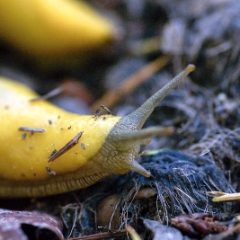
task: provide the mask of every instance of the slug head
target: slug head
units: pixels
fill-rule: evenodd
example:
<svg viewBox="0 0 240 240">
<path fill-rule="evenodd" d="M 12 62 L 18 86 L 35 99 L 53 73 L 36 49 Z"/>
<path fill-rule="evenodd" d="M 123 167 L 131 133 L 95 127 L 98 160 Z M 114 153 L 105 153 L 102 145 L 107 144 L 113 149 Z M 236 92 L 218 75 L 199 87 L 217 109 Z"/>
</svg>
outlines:
<svg viewBox="0 0 240 240">
<path fill-rule="evenodd" d="M 112 174 L 122 174 L 127 172 L 133 170 L 146 177 L 150 177 L 150 172 L 145 169 L 135 161 L 139 155 L 140 146 L 147 143 L 147 140 L 151 137 L 157 135 L 163 135 L 170 134 L 173 132 L 173 128 L 151 127 L 145 129 L 141 129 L 143 125 L 155 108 L 164 97 L 182 80 L 191 72 L 195 70 L 195 65 L 188 65 L 184 70 L 142 104 L 138 109 L 128 115 L 124 117 L 118 122 L 110 132 L 102 148 L 99 153 L 102 160 L 107 162 L 107 168 L 109 173 L 111 171 Z"/>
</svg>

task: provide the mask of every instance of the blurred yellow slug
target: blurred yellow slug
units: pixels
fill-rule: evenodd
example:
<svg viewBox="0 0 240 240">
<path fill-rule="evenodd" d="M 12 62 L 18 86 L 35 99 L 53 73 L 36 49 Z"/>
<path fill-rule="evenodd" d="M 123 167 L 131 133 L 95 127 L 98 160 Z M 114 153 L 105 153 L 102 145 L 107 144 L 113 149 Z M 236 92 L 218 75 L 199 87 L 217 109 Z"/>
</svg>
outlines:
<svg viewBox="0 0 240 240">
<path fill-rule="evenodd" d="M 95 11 L 83 1 L 71 0 L 14 0 L 6 1 L 0 1 L 0 40 L 5 42 L 17 49 L 29 55 L 37 57 L 55 56 L 63 56 L 77 53 L 75 52 L 87 51 L 100 47 L 110 40 L 114 39 L 114 28 L 110 22 Z"/>
<path fill-rule="evenodd" d="M 152 127 L 141 129 L 143 125 L 156 106 L 168 93 L 173 88 L 186 76 L 195 69 L 195 65 L 188 65 L 185 70 L 178 75 L 152 96 L 135 111 L 122 118 L 117 116 L 107 115 L 93 116 L 73 114 L 61 109 L 44 100 L 30 101 L 38 96 L 27 87 L 10 79 L 0 78 L 0 197 L 36 197 L 57 194 L 84 188 L 111 174 L 123 174 L 132 170 L 150 178 L 150 173 L 135 161 L 139 154 L 140 145 L 147 143 L 148 138 L 166 132 L 166 128 Z M 57 159 L 51 157 L 58 153 Z"/>
</svg>

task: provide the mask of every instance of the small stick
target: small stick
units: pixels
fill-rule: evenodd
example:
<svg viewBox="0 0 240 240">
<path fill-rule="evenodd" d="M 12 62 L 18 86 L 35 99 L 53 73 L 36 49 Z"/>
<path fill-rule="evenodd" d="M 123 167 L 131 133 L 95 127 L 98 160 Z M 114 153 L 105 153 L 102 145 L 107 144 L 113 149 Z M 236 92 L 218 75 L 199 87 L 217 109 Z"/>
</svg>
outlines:
<svg viewBox="0 0 240 240">
<path fill-rule="evenodd" d="M 64 91 L 64 88 L 63 87 L 59 87 L 55 89 L 54 89 L 46 94 L 42 96 L 37 97 L 29 100 L 31 102 L 32 102 L 40 100 L 44 100 L 54 97 L 58 95 Z"/>
<path fill-rule="evenodd" d="M 126 230 L 109 230 L 109 232 L 102 232 L 89 235 L 71 238 L 68 240 L 100 240 L 111 239 L 115 239 L 119 237 L 119 238 L 127 235 Z"/>
<path fill-rule="evenodd" d="M 41 133 L 45 132 L 45 130 L 41 128 L 37 128 L 25 127 L 19 127 L 18 130 L 20 131 L 24 131 L 34 133 Z"/>
<path fill-rule="evenodd" d="M 109 115 L 112 115 L 112 113 L 105 105 L 101 105 L 101 108 L 105 110 Z"/>
<path fill-rule="evenodd" d="M 217 195 L 211 200 L 214 202 L 225 202 L 236 201 L 240 201 L 240 193 L 227 193 L 216 191 L 207 192 L 210 194 Z"/>
<path fill-rule="evenodd" d="M 129 77 L 123 82 L 122 81 L 121 85 L 109 91 L 92 105 L 92 109 L 96 109 L 104 103 L 109 109 L 113 106 L 125 96 L 129 94 L 137 87 L 145 81 L 151 76 L 158 71 L 163 67 L 169 62 L 171 57 L 167 55 L 164 55 L 151 62 Z"/>
<path fill-rule="evenodd" d="M 83 133 L 83 132 L 84 131 L 80 132 L 72 139 L 58 151 L 54 150 L 52 154 L 47 158 L 49 158 L 48 162 L 52 162 L 53 161 L 57 158 L 59 157 L 66 152 L 76 145 L 78 142 Z"/>
</svg>

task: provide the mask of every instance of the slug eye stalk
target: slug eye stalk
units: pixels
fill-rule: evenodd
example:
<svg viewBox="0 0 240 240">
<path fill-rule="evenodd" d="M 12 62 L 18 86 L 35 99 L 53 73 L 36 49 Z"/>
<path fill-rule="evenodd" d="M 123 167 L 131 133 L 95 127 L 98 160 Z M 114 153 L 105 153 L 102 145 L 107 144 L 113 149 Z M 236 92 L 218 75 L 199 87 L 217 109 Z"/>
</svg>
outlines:
<svg viewBox="0 0 240 240">
<path fill-rule="evenodd" d="M 133 112 L 129 114 L 121 119 L 121 123 L 124 125 L 130 125 L 137 129 L 141 129 L 143 125 L 151 114 L 155 108 L 170 91 L 174 88 L 188 75 L 195 70 L 195 66 L 193 64 L 189 64 L 184 70 L 175 77 L 168 83 L 148 99 L 137 109 Z"/>
</svg>

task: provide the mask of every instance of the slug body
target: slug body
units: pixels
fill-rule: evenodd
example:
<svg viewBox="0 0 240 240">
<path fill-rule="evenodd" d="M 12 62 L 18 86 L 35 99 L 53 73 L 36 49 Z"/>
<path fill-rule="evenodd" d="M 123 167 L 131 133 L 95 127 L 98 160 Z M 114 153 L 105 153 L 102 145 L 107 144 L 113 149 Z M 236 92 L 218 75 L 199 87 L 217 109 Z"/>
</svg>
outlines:
<svg viewBox="0 0 240 240">
<path fill-rule="evenodd" d="M 135 161 L 139 153 L 140 145 L 144 144 L 149 137 L 160 134 L 164 134 L 167 130 L 160 127 L 153 127 L 145 129 L 141 129 L 144 123 L 157 105 L 168 92 L 174 87 L 188 74 L 196 68 L 191 64 L 187 68 L 151 97 L 140 107 L 132 113 L 122 118 L 117 116 L 107 115 L 97 117 L 93 115 L 87 116 L 69 113 L 51 104 L 45 100 L 29 101 L 37 96 L 34 92 L 23 85 L 15 82 L 8 79 L 0 78 L 0 121 L 1 125 L 0 136 L 0 197 L 36 197 L 62 193 L 86 187 L 111 174 L 124 174 L 131 170 L 135 171 L 149 178 L 150 173 Z M 83 132 L 77 142 L 60 155 L 53 161 L 49 161 L 49 156 L 60 149 L 77 136 L 81 132 Z M 33 131 L 38 128 L 42 131 Z M 29 128 L 34 130 L 29 132 Z"/>
<path fill-rule="evenodd" d="M 86 52 L 105 45 L 114 39 L 114 28 L 110 22 L 94 10 L 83 1 L 69 0 L 23 0 L 12 0 L 10 1 L 0 1 L 0 13 L 1 17 L 0 26 L 0 40 L 5 42 L 24 53 L 37 58 L 49 56 L 68 56 L 77 52 Z"/>
</svg>

